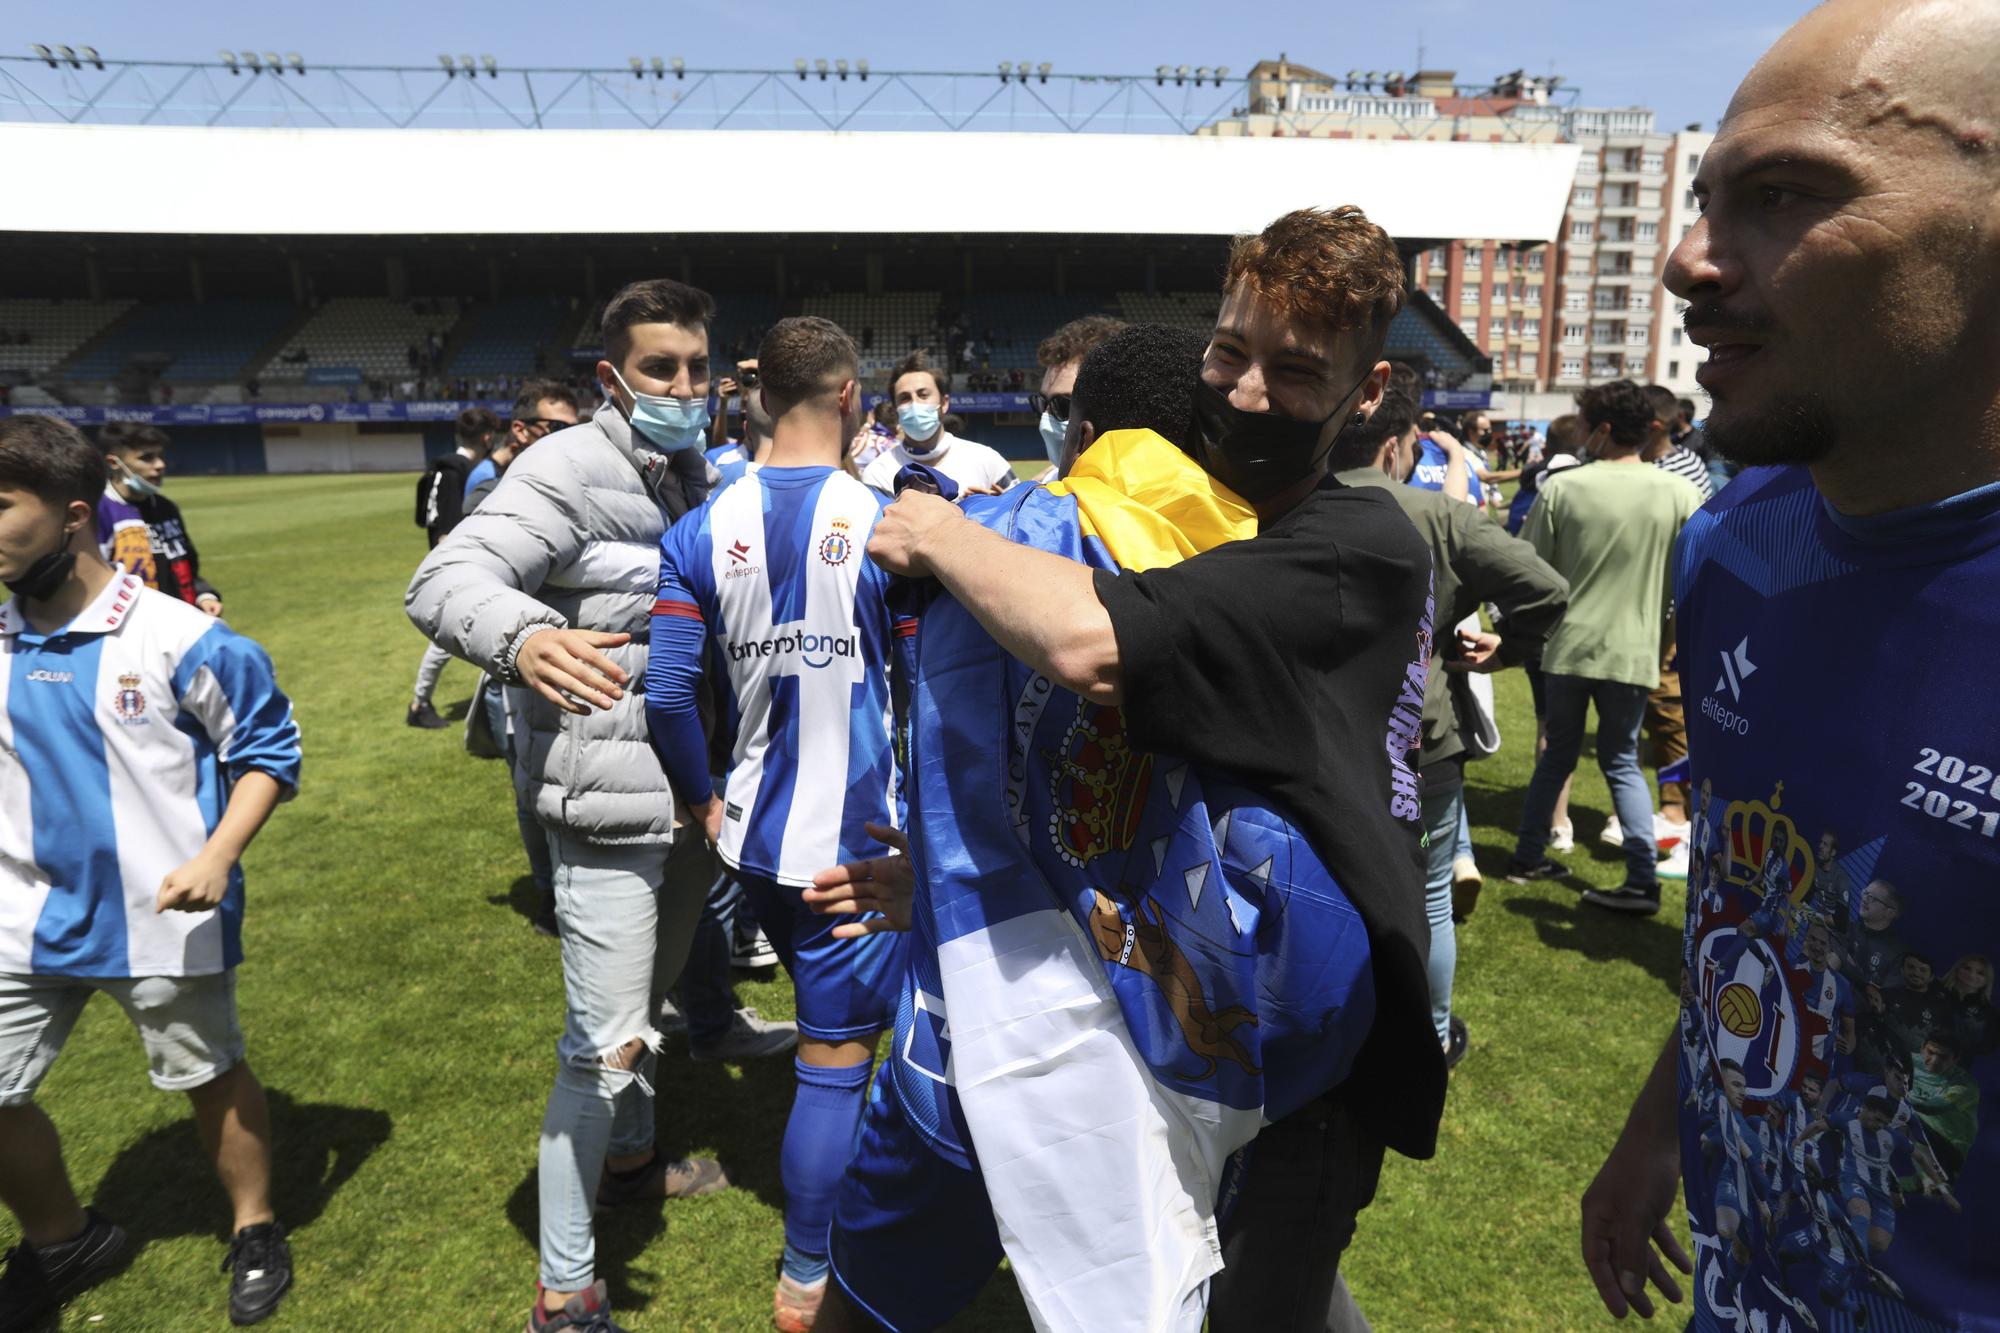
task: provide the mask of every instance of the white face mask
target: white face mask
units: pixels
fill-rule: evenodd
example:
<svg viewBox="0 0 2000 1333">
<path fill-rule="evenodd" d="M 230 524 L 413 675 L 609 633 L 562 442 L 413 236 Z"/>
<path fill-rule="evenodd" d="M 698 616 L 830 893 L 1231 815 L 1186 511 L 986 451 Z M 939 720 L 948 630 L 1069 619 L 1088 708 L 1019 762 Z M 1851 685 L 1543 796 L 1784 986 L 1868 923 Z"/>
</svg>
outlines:
<svg viewBox="0 0 2000 1333">
<path fill-rule="evenodd" d="M 118 464 L 118 473 L 124 487 L 135 496 L 146 497 L 159 496 L 162 492 L 160 487 L 147 481 L 128 467 L 120 460 Z"/>
</svg>

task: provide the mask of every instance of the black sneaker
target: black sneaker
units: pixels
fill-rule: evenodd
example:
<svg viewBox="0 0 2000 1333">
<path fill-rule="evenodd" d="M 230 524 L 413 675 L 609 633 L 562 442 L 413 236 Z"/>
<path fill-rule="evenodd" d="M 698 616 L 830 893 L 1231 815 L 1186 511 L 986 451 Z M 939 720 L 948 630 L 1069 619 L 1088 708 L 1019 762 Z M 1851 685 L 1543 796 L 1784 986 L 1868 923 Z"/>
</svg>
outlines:
<svg viewBox="0 0 2000 1333">
<path fill-rule="evenodd" d="M 1445 1050 L 1445 1060 L 1448 1070 L 1453 1069 L 1463 1058 L 1469 1046 L 1469 1036 L 1466 1025 L 1461 1018 L 1454 1014 L 1448 1020 L 1449 1043 Z"/>
<path fill-rule="evenodd" d="M 274 1313 L 293 1281 L 291 1256 L 282 1225 L 274 1221 L 242 1228 L 233 1238 L 220 1270 L 233 1273 L 229 1306 L 231 1323 L 241 1326 L 256 1324 Z"/>
<path fill-rule="evenodd" d="M 1631 914 L 1656 915 L 1661 906 L 1659 885 L 1637 886 L 1629 883 L 1610 890 L 1588 889 L 1582 896 L 1584 901 L 1600 908 Z"/>
<path fill-rule="evenodd" d="M 22 1241 L 6 1253 L 4 1272 L 0 1272 L 0 1330 L 26 1330 L 57 1310 L 61 1304 L 117 1269 L 126 1254 L 127 1240 L 125 1232 L 92 1209 L 86 1209 L 87 1225 L 82 1233 L 68 1241 L 39 1248 Z"/>
<path fill-rule="evenodd" d="M 438 713 L 430 701 L 411 704 L 406 714 L 406 722 L 408 726 L 424 729 L 443 729 L 451 724 Z"/>
<path fill-rule="evenodd" d="M 576 1333 L 627 1333 L 611 1317 L 606 1284 L 600 1279 L 587 1290 L 570 1296 L 562 1311 L 551 1314 L 545 1310 L 542 1300 L 542 1290 L 538 1283 L 535 1303 L 524 1333 L 557 1333 L 560 1329 Z"/>
<path fill-rule="evenodd" d="M 1511 858 L 1504 872 L 1504 877 L 1510 882 L 1520 884 L 1542 880 L 1561 878 L 1569 874 L 1568 866 L 1544 856 L 1532 863 Z"/>
</svg>

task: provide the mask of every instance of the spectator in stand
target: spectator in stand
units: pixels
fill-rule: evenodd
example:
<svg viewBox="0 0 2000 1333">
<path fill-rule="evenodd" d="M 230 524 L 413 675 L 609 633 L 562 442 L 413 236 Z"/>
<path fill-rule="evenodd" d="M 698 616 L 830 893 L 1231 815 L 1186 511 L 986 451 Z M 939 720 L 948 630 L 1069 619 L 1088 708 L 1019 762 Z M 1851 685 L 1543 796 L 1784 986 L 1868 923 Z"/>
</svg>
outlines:
<svg viewBox="0 0 2000 1333">
<path fill-rule="evenodd" d="M 1031 396 L 1031 404 L 1040 415 L 1039 429 L 1049 460 L 1049 468 L 1034 479 L 1043 484 L 1057 477 L 1072 413 L 1072 396 L 1077 373 L 1085 354 L 1127 325 L 1121 320 L 1105 315 L 1091 315 L 1066 323 L 1042 341 L 1037 348 L 1037 360 L 1043 371 L 1039 392 Z"/>
<path fill-rule="evenodd" d="M 1469 915 L 1477 896 L 1455 905 L 1456 855 L 1464 812 L 1464 767 L 1471 754 L 1464 739 L 1469 722 L 1453 672 L 1490 672 L 1536 659 L 1567 605 L 1567 582 L 1526 543 L 1509 536 L 1480 511 L 1434 492 L 1399 484 L 1413 463 L 1416 443 L 1415 402 L 1393 390 L 1367 420 L 1346 427 L 1335 441 L 1329 465 L 1340 484 L 1385 488 L 1431 548 L 1437 624 L 1459 624 L 1456 638 L 1441 633 L 1433 639 L 1423 706 L 1419 775 L 1426 854 L 1426 898 L 1430 929 L 1429 976 L 1433 1022 L 1449 1068 L 1456 1065 L 1468 1046 L 1465 1023 L 1452 1012 L 1451 997 L 1457 950 L 1454 919 Z M 1481 602 L 1494 603 L 1504 614 L 1504 636 L 1479 629 L 1476 617 Z"/>
<path fill-rule="evenodd" d="M 149 586 L 216 616 L 221 617 L 224 606 L 216 589 L 200 576 L 199 557 L 177 505 L 163 493 L 169 437 L 157 427 L 142 423 L 112 422 L 98 432 L 98 445 L 107 457 L 111 492 L 132 508 L 143 522 L 151 558 L 141 573 Z"/>
<path fill-rule="evenodd" d="M 467 480 L 474 466 L 489 454 L 502 426 L 496 414 L 484 407 L 462 410 L 454 426 L 456 449 L 432 462 L 419 486 L 418 519 L 426 531 L 430 547 L 434 550 L 464 517 Z M 433 697 L 442 672 L 451 654 L 435 641 L 427 644 L 417 674 L 412 701 L 406 712 L 406 725 L 424 729 L 442 729 L 450 724 L 434 710 Z"/>
<path fill-rule="evenodd" d="M 877 457 L 863 473 L 863 481 L 881 492 L 893 494 L 896 476 L 906 464 L 918 463 L 947 475 L 963 490 L 1003 492 L 1017 480 L 1011 466 L 1001 455 L 986 445 L 960 438 L 946 427 L 944 416 L 949 407 L 949 396 L 925 354 L 918 352 L 904 358 L 891 373 L 890 398 L 895 404 L 903 440 Z"/>
<path fill-rule="evenodd" d="M 1570 609 L 1543 651 L 1549 744 L 1539 757 L 1525 797 L 1509 879 L 1517 883 L 1565 876 L 1568 868 L 1545 856 L 1557 797 L 1581 755 L 1587 710 L 1594 704 L 1598 712 L 1597 755 L 1622 827 L 1628 874 L 1618 889 L 1585 892 L 1585 902 L 1617 911 L 1657 914 L 1660 900 L 1652 801 L 1639 766 L 1638 746 L 1646 696 L 1659 682 L 1659 662 L 1670 598 L 1669 557 L 1680 529 L 1700 505 L 1691 484 L 1642 462 L 1655 410 L 1641 387 L 1626 379 L 1584 389 L 1578 400 L 1597 462 L 1547 478 L 1524 526 L 1524 537 L 1571 585 Z"/>
</svg>

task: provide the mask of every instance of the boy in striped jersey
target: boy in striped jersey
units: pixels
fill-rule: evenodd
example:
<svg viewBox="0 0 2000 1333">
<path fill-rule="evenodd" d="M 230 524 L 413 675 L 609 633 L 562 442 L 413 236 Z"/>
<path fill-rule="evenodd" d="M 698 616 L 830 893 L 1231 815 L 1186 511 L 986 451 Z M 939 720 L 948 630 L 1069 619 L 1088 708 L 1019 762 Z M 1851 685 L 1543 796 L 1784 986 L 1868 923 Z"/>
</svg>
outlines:
<svg viewBox="0 0 2000 1333">
<path fill-rule="evenodd" d="M 831 1199 L 851 1148 L 878 1035 L 889 1021 L 899 979 L 899 936 L 834 937 L 844 918 L 818 916 L 800 897 L 821 867 L 885 854 L 894 793 L 888 665 L 892 630 L 886 595 L 888 576 L 864 554 L 883 501 L 839 466 L 861 418 L 857 352 L 846 334 L 828 320 L 783 319 L 760 346 L 761 395 L 772 420 L 772 440 L 761 467 L 664 535 L 645 692 L 651 733 L 671 782 L 742 885 L 797 989 L 799 1087 L 781 1153 L 786 1200 L 786 1247 L 773 1317 L 781 1331 L 810 1328 L 825 1289 Z M 712 791 L 695 687 L 709 663 L 726 679 L 724 723 L 735 735 L 725 794 Z"/>
<path fill-rule="evenodd" d="M 264 1092 L 247 1065 L 234 1001 L 244 897 L 238 860 L 279 801 L 296 790 L 300 763 L 299 734 L 264 651 L 203 611 L 145 586 L 137 575 L 105 563 L 94 536 L 93 506 L 106 487 L 106 459 L 67 423 L 29 416 L 0 422 L 0 577 L 14 596 L 0 610 L 0 1196 L 24 1233 L 0 1277 L 0 1328 L 26 1328 L 117 1265 L 125 1233 L 76 1199 L 63 1165 L 57 1129 L 32 1099 L 93 992 L 110 994 L 140 1031 L 155 1087 L 185 1092 L 233 1207 L 230 1318 L 252 1324 L 274 1312 L 291 1282 L 290 1252 L 270 1205 L 269 1115 Z"/>
</svg>

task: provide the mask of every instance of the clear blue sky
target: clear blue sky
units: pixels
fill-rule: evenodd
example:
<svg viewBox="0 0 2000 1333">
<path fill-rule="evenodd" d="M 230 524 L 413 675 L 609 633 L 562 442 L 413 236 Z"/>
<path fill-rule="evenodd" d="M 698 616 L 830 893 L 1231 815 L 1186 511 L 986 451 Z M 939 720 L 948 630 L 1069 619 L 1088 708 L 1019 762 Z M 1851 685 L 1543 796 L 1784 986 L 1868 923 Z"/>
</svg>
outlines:
<svg viewBox="0 0 2000 1333">
<path fill-rule="evenodd" d="M 1775 36 L 1809 7 L 1805 0 L 1678 0 L 1673 4 L 1564 0 L 1414 0 L 1364 5 L 1350 0 L 1268 0 L 1245 8 L 1209 0 L 1163 0 L 1115 4 L 1077 0 L 941 0 L 928 4 L 863 4 L 848 0 L 682 0 L 669 6 L 622 3 L 583 6 L 538 0 L 340 0 L 310 4 L 244 0 L 11 0 L 6 49 L 22 55 L 31 42 L 93 45 L 109 57 L 211 60 L 219 48 L 300 51 L 308 61 L 429 64 L 439 51 L 491 53 L 503 64 L 623 64 L 627 55 L 683 56 L 691 66 L 788 68 L 795 57 L 868 58 L 877 68 L 986 70 L 1002 59 L 1045 61 L 1069 72 L 1142 73 L 1159 64 L 1226 65 L 1237 71 L 1280 53 L 1325 71 L 1414 69 L 1421 38 L 1426 66 L 1457 69 L 1463 82 L 1483 81 L 1512 68 L 1561 74 L 1592 105 L 1650 105 L 1666 130 L 1697 121 L 1712 129 L 1737 81 Z"/>
</svg>

